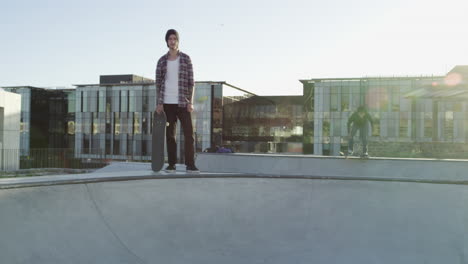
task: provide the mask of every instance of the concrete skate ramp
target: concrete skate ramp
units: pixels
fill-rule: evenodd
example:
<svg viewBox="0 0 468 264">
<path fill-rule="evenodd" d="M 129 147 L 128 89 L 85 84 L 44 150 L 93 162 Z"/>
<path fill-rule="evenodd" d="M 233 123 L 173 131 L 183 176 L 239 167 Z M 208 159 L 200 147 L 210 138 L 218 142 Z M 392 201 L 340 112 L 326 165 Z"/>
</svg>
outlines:
<svg viewBox="0 0 468 264">
<path fill-rule="evenodd" d="M 187 179 L 165 179 L 50 186 L 0 190 L 0 263 L 217 263 L 370 263 L 409 263 L 468 263 L 468 188 L 464 185 L 426 184 L 416 183 L 291 179 L 237 178 Z"/>
<path fill-rule="evenodd" d="M 234 154 L 208 153 L 197 153 L 197 164 L 201 171 L 206 172 L 213 172 L 220 173 L 224 172 L 237 173 L 245 173 L 263 175 L 302 176 L 368 178 L 395 179 L 404 180 L 447 181 L 468 181 L 468 160 L 417 159 L 413 158 L 394 158 L 372 157 L 369 159 L 360 159 L 353 157 L 346 159 L 342 157 L 310 155 L 253 154 L 238 153 Z"/>
</svg>

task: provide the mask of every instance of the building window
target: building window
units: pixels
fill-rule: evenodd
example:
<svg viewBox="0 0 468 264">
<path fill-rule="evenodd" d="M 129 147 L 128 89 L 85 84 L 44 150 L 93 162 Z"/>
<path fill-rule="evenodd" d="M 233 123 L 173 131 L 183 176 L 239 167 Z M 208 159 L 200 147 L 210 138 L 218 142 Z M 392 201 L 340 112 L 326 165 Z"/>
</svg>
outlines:
<svg viewBox="0 0 468 264">
<path fill-rule="evenodd" d="M 142 105 L 143 109 L 143 112 L 148 112 L 149 106 L 149 97 L 148 90 L 144 89 L 146 90 L 143 90 L 143 97 L 142 99 L 143 103 L 143 107 Z"/>
<path fill-rule="evenodd" d="M 341 90 L 341 111 L 343 112 L 350 111 L 349 106 L 350 93 L 349 95 L 350 88 L 349 87 L 342 87 Z"/>
<path fill-rule="evenodd" d="M 356 110 L 361 104 L 361 100 L 360 87 L 358 86 L 353 86 L 352 88 L 351 86 L 352 92 L 352 111 Z"/>
<path fill-rule="evenodd" d="M 120 112 L 128 112 L 128 91 L 120 91 L 120 97 L 121 101 L 120 106 Z"/>
<path fill-rule="evenodd" d="M 100 126 L 99 122 L 98 113 L 92 113 L 93 117 L 93 123 L 92 125 L 93 129 L 92 134 L 95 134 L 93 135 L 100 133 Z"/>
<path fill-rule="evenodd" d="M 339 96 L 338 91 L 338 87 L 331 87 L 330 92 L 330 111 L 335 112 L 339 110 L 338 107 L 338 98 Z"/>
<path fill-rule="evenodd" d="M 127 135 L 127 155 L 132 156 L 133 154 L 133 139 L 131 135 Z"/>
<path fill-rule="evenodd" d="M 431 138 L 432 138 L 433 134 L 433 122 L 432 113 L 425 113 L 424 120 L 424 137 Z"/>
<path fill-rule="evenodd" d="M 120 118 L 120 114 L 116 112 L 115 114 L 114 112 L 114 133 L 115 135 L 119 135 L 121 133 Z"/>
<path fill-rule="evenodd" d="M 106 100 L 105 104 L 106 109 L 106 113 L 108 113 L 112 112 L 111 106 L 112 98 L 111 93 L 109 90 L 106 94 Z"/>
<path fill-rule="evenodd" d="M 81 92 L 83 93 L 82 100 L 83 111 L 81 112 L 88 112 L 89 110 L 88 111 L 89 107 L 88 109 L 90 98 L 88 96 L 88 92 L 84 91 L 85 92 Z"/>
<path fill-rule="evenodd" d="M 111 134 L 111 121 L 110 117 L 108 117 L 106 116 L 105 130 L 105 134 Z"/>
<path fill-rule="evenodd" d="M 80 103 L 80 112 L 84 112 L 84 93 L 82 90 L 80 93 L 81 98 Z"/>
<path fill-rule="evenodd" d="M 336 118 L 331 120 L 333 120 L 333 136 L 341 136 L 341 120 L 342 119 Z"/>
<path fill-rule="evenodd" d="M 135 103 L 136 99 L 137 99 L 135 95 L 135 91 L 129 91 L 129 99 L 128 97 L 129 103 L 129 112 L 134 112 L 136 111 L 135 107 Z"/>
<path fill-rule="evenodd" d="M 394 112 L 398 112 L 400 109 L 400 91 L 399 87 L 393 87 L 391 90 L 391 111 Z"/>
<path fill-rule="evenodd" d="M 388 137 L 394 138 L 398 136 L 397 134 L 399 129 L 398 127 L 399 123 L 398 124 L 398 119 L 390 118 L 388 120 L 388 134 L 387 132 Z"/>
<path fill-rule="evenodd" d="M 148 134 L 148 124 L 147 119 L 146 115 L 147 117 L 146 113 L 145 113 L 142 119 L 142 134 L 144 134 L 144 135 Z"/>
<path fill-rule="evenodd" d="M 453 112 L 449 111 L 450 112 L 446 112 L 445 116 L 444 135 L 445 140 L 450 141 L 454 140 L 453 139 L 454 129 L 454 125 Z"/>
<path fill-rule="evenodd" d="M 89 154 L 89 150 L 90 140 L 89 135 L 83 135 L 83 144 L 82 148 L 83 150 L 83 154 Z"/>
<path fill-rule="evenodd" d="M 148 141 L 146 140 L 144 140 L 138 143 L 142 144 L 141 145 L 141 154 L 144 156 L 149 155 L 152 153 L 148 153 L 148 149 L 147 147 Z"/>
<path fill-rule="evenodd" d="M 73 121 L 68 121 L 67 124 L 67 134 L 70 135 L 74 135 L 75 133 L 75 122 Z"/>
<path fill-rule="evenodd" d="M 381 126 L 380 121 L 380 113 L 378 112 L 372 114 L 373 123 L 372 132 L 372 136 L 379 137 L 380 137 Z"/>
<path fill-rule="evenodd" d="M 133 127 L 133 134 L 141 134 L 140 125 L 140 113 L 136 112 L 134 113 L 132 114 L 134 114 Z"/>
<path fill-rule="evenodd" d="M 113 151 L 114 149 L 113 154 L 116 155 L 120 155 L 120 140 L 117 138 L 115 138 L 113 142 Z"/>
<path fill-rule="evenodd" d="M 111 153 L 111 140 L 107 138 L 106 137 L 105 144 L 105 150 L 107 155 L 110 155 Z"/>
<path fill-rule="evenodd" d="M 73 113 L 75 112 L 76 104 L 75 97 L 75 93 L 68 93 L 67 96 L 68 103 L 68 107 L 67 112 L 69 113 Z"/>
<path fill-rule="evenodd" d="M 408 131 L 409 113 L 407 112 L 400 112 L 400 122 L 399 133 L 399 137 L 403 138 L 407 138 L 408 136 Z"/>
<path fill-rule="evenodd" d="M 83 133 L 86 134 L 91 134 L 91 123 L 92 121 L 87 114 L 84 114 L 83 117 Z"/>
<path fill-rule="evenodd" d="M 328 119 L 326 121 L 324 118 L 323 123 L 323 135 L 324 139 L 326 137 L 330 137 L 330 123 Z"/>
<path fill-rule="evenodd" d="M 107 108 L 105 92 L 103 91 L 99 91 L 98 94 L 98 111 L 101 112 L 106 112 Z M 109 105 L 109 109 L 110 111 L 110 107 Z"/>
</svg>

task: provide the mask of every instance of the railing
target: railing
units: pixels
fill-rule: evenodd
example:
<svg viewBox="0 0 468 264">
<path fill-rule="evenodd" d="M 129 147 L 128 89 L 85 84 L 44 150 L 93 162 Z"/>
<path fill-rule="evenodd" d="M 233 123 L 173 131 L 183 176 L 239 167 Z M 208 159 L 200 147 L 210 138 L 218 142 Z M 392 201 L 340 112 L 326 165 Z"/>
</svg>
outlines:
<svg viewBox="0 0 468 264">
<path fill-rule="evenodd" d="M 19 162 L 19 169 L 44 168 L 57 168 L 80 169 L 91 169 L 104 167 L 108 162 L 104 156 L 103 151 L 99 151 L 93 150 L 93 153 L 97 153 L 99 154 L 94 154 L 92 159 L 88 158 L 80 158 L 75 156 L 75 149 L 29 149 L 29 155 L 21 155 L 21 150 L 17 149 L 5 149 L 0 151 L 0 170 L 11 170 L 18 169 L 17 165 Z"/>
</svg>

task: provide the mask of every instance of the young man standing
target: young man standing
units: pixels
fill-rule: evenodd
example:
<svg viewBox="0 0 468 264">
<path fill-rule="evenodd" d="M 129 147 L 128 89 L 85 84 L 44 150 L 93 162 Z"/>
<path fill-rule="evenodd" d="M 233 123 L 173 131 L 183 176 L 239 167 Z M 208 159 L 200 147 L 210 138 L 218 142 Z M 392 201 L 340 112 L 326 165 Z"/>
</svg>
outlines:
<svg viewBox="0 0 468 264">
<path fill-rule="evenodd" d="M 349 132 L 349 136 L 348 155 L 352 155 L 353 151 L 354 137 L 357 131 L 359 130 L 359 132 L 363 147 L 363 153 L 360 155 L 363 157 L 368 157 L 368 140 L 367 142 L 368 134 L 368 125 L 370 124 L 372 132 L 373 122 L 371 117 L 364 106 L 359 106 L 356 112 L 353 113 L 348 120 L 347 124 L 347 128 Z M 349 129 L 352 124 L 352 130 Z"/>
<path fill-rule="evenodd" d="M 185 161 L 187 172 L 199 172 L 195 165 L 194 156 L 194 136 L 191 115 L 194 109 L 193 106 L 194 82 L 192 61 L 188 55 L 179 51 L 179 35 L 176 30 L 171 29 L 166 32 L 165 40 L 168 47 L 169 51 L 158 60 L 156 71 L 156 82 L 157 100 L 156 113 L 165 112 L 169 125 L 166 129 L 166 138 L 169 166 L 165 169 L 168 171 L 175 171 L 175 167 L 177 159 L 176 129 L 177 119 L 180 120 L 184 134 L 185 144 Z"/>
</svg>

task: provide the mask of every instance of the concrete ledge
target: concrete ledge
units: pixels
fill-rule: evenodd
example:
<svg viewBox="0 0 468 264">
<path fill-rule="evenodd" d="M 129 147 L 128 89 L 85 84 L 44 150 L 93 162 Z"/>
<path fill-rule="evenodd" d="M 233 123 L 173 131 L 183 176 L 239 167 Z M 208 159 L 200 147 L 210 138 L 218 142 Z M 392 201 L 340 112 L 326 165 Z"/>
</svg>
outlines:
<svg viewBox="0 0 468 264">
<path fill-rule="evenodd" d="M 457 182 L 464 182 L 468 181 L 468 160 L 462 160 L 414 159 L 394 158 L 372 158 L 365 160 L 354 158 L 346 159 L 343 157 L 337 157 L 306 155 L 285 155 L 263 154 L 239 154 L 199 153 L 197 156 L 197 165 L 203 172 L 234 173 L 246 173 L 258 175 L 303 176 L 347 178 L 345 177 L 371 179 L 391 179 L 407 181 L 435 181 L 444 182 L 448 181 Z"/>
<path fill-rule="evenodd" d="M 341 157 L 333 157 L 306 155 L 273 155 L 251 154 L 213 154 L 199 153 L 197 157 L 197 166 L 201 169 L 201 173 L 185 173 L 185 165 L 177 165 L 177 172 L 169 173 L 163 171 L 156 173 L 150 170 L 150 163 L 128 162 L 114 162 L 108 166 L 91 173 L 43 176 L 6 178 L 0 180 L 0 189 L 5 189 L 57 185 L 94 183 L 99 182 L 156 179 L 212 178 L 263 178 L 280 179 L 284 178 L 295 179 L 341 180 L 352 181 L 385 181 L 442 184 L 463 184 L 468 185 L 468 161 L 464 160 L 401 159 L 373 158 L 367 160 L 353 159 L 345 159 Z"/>
<path fill-rule="evenodd" d="M 142 170 L 142 168 L 135 170 L 135 164 L 128 163 L 129 168 L 125 169 L 120 166 L 122 170 L 118 172 L 97 172 L 82 174 L 55 175 L 47 176 L 19 177 L 0 179 L 0 189 L 7 189 L 44 186 L 74 184 L 79 184 L 114 181 L 125 181 L 151 179 L 165 179 L 190 178 L 238 177 L 243 175 L 238 173 L 187 173 L 184 171 L 177 171 L 172 173 L 168 173 L 163 171 L 157 173 L 152 171 L 148 163 L 148 170 Z"/>
</svg>

